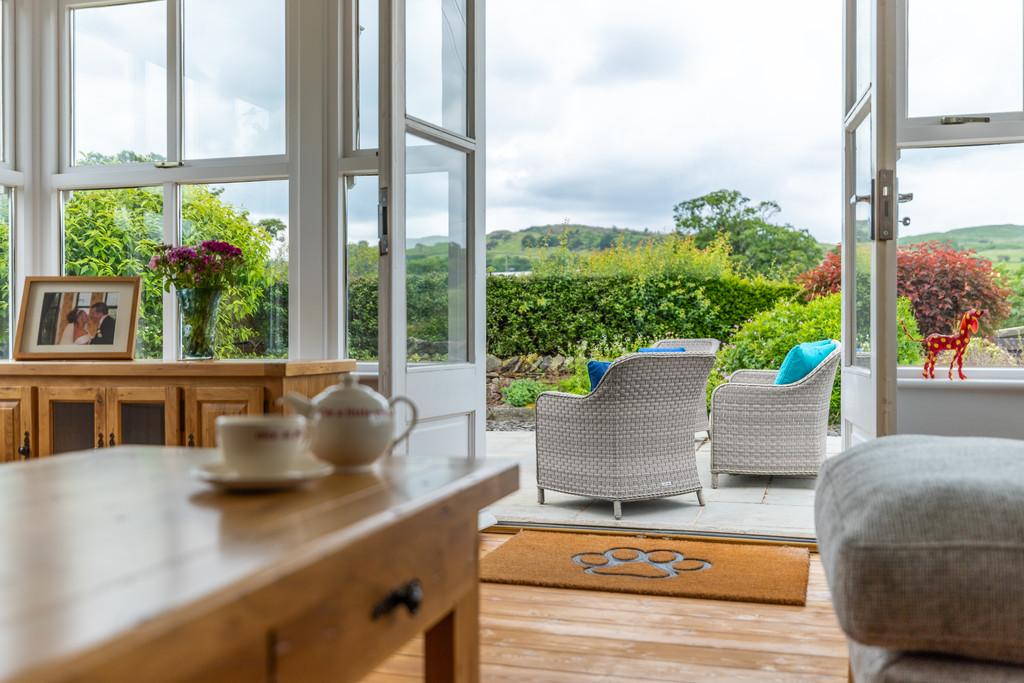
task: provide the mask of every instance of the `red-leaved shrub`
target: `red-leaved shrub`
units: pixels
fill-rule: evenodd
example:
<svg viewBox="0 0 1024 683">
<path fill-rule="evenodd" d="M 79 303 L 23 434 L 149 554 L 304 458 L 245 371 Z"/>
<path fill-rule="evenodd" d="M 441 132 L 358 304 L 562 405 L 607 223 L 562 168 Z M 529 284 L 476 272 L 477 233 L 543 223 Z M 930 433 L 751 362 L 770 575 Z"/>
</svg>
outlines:
<svg viewBox="0 0 1024 683">
<path fill-rule="evenodd" d="M 1007 298 L 1012 292 L 1002 284 L 1000 274 L 994 270 L 990 261 L 977 256 L 973 250 L 958 250 L 948 244 L 931 241 L 897 248 L 897 295 L 907 297 L 911 300 L 920 331 L 925 335 L 937 332 L 944 334 L 950 333 L 962 314 L 971 308 L 983 309 L 985 313 L 981 324 L 988 330 L 996 329 L 1011 311 Z M 841 260 L 838 250 L 832 250 L 819 266 L 798 276 L 797 280 L 811 298 L 839 292 L 841 284 Z M 870 287 L 865 277 L 858 287 Z"/>
</svg>

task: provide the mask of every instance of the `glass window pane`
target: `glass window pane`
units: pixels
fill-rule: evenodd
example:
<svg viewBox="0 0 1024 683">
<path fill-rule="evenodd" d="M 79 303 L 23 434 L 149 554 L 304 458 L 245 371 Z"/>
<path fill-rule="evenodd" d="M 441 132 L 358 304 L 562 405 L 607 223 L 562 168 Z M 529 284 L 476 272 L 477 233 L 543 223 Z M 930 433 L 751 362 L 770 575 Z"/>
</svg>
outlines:
<svg viewBox="0 0 1024 683">
<path fill-rule="evenodd" d="M 1021 111 L 1024 107 L 1024 4 L 1019 0 L 987 0 L 983 2 L 964 2 L 960 0 L 910 0 L 908 10 L 908 113 L 910 117 L 996 112 Z"/>
<path fill-rule="evenodd" d="M 346 233 L 347 332 L 346 356 L 362 361 L 376 361 L 378 357 L 378 289 L 379 247 L 377 217 L 378 195 L 378 180 L 376 176 L 357 176 L 346 178 L 344 192 L 345 199 L 343 223 Z"/>
<path fill-rule="evenodd" d="M 11 291 L 10 287 L 12 258 L 12 244 L 11 215 L 12 191 L 8 188 L 0 188 L 0 359 L 6 359 L 10 357 L 10 331 Z"/>
<path fill-rule="evenodd" d="M 183 0 L 183 106 L 184 118 L 183 145 L 185 158 L 192 159 L 284 154 L 286 150 L 285 103 L 285 0 Z"/>
<path fill-rule="evenodd" d="M 466 133 L 467 71 L 467 0 L 409 0 L 406 4 L 406 106 L 408 114 L 459 133 Z"/>
<path fill-rule="evenodd" d="M 288 180 L 276 180 L 212 185 L 186 185 L 181 187 L 181 244 L 197 244 L 206 240 L 226 241 L 240 248 L 246 261 L 245 271 L 235 284 L 228 288 L 221 303 L 217 329 L 217 353 L 221 358 L 238 358 L 287 357 L 288 347 Z"/>
<path fill-rule="evenodd" d="M 72 144 L 73 164 L 92 165 L 151 161 L 165 159 L 167 131 L 166 76 L 166 7 L 163 0 L 73 9 L 71 15 L 72 66 L 71 70 Z"/>
<path fill-rule="evenodd" d="M 71 191 L 63 195 L 63 215 L 64 272 L 68 275 L 109 276 L 143 276 L 143 283 L 136 346 L 136 358 L 158 358 L 162 356 L 162 286 L 158 278 L 148 270 L 147 265 L 155 248 L 162 240 L 163 195 L 160 187 Z"/>
<path fill-rule="evenodd" d="M 866 90 L 872 79 L 870 71 L 871 65 L 871 24 L 873 0 L 856 0 L 856 43 L 856 98 L 860 96 Z"/>
<path fill-rule="evenodd" d="M 855 209 L 854 279 L 855 283 L 854 302 L 855 335 L 854 344 L 854 365 L 870 369 L 871 335 L 871 294 L 872 242 L 870 238 L 871 216 L 871 204 L 863 202 L 856 202 Z M 872 148 L 870 116 L 857 128 L 855 136 L 856 194 L 862 196 L 871 194 L 871 156 Z"/>
<path fill-rule="evenodd" d="M 921 337 L 933 333 L 951 335 L 970 308 L 984 309 L 978 334 L 973 335 L 963 360 L 966 367 L 1020 367 L 1024 345 L 1024 194 L 1018 190 L 1024 177 L 1024 145 L 1010 145 L 902 150 L 899 165 L 900 187 L 915 194 L 913 203 L 901 205 L 901 214 L 913 219 L 909 226 L 900 228 L 897 287 L 901 296 L 910 296 Z M 947 378 L 953 353 L 942 349 L 935 370 L 935 377 Z"/>
<path fill-rule="evenodd" d="M 372 149 L 378 147 L 378 77 L 379 53 L 379 5 L 377 0 L 358 0 L 358 103 L 356 148 L 361 149 Z"/>
<path fill-rule="evenodd" d="M 467 319 L 467 158 L 464 153 L 408 135 L 407 146 L 406 232 L 408 356 L 411 363 L 446 362 L 466 362 L 468 338 Z"/>
</svg>

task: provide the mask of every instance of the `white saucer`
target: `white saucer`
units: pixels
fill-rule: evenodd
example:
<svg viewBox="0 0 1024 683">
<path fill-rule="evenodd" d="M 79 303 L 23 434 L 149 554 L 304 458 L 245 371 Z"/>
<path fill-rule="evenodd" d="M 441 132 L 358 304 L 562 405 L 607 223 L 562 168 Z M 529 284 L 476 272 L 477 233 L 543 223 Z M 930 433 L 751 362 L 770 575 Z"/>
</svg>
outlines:
<svg viewBox="0 0 1024 683">
<path fill-rule="evenodd" d="M 302 458 L 294 463 L 291 469 L 278 475 L 261 476 L 245 475 L 228 468 L 222 461 L 195 466 L 191 472 L 193 477 L 226 490 L 249 491 L 267 491 L 291 489 L 320 478 L 330 475 L 334 469 L 331 465 L 312 458 Z"/>
</svg>

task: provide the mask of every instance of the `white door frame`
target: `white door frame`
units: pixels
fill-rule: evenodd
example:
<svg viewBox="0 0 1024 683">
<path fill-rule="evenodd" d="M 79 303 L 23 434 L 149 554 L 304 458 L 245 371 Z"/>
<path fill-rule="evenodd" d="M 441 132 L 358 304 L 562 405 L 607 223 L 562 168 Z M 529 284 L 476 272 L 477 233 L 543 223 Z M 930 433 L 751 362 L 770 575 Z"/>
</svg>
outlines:
<svg viewBox="0 0 1024 683">
<path fill-rule="evenodd" d="M 897 159 L 898 53 L 901 43 L 896 34 L 902 24 L 898 16 L 903 7 L 901 0 L 868 0 L 872 11 L 870 50 L 871 57 L 870 82 L 862 93 L 856 92 L 857 0 L 846 0 L 844 28 L 844 92 L 845 96 L 843 189 L 842 294 L 843 309 L 842 322 L 844 348 L 842 374 L 843 446 L 896 432 L 896 373 L 897 369 L 896 276 L 898 189 L 895 173 Z M 855 223 L 856 193 L 855 132 L 865 121 L 871 124 L 871 174 L 874 181 L 871 216 L 874 234 L 871 244 L 871 270 L 869 368 L 855 366 L 856 342 L 855 298 L 856 294 Z"/>
<path fill-rule="evenodd" d="M 379 130 L 381 210 L 379 216 L 383 247 L 380 265 L 380 390 L 388 396 L 407 395 L 419 406 L 420 426 L 411 437 L 413 455 L 435 452 L 473 459 L 484 457 L 486 356 L 485 343 L 485 238 L 484 1 L 466 0 L 467 68 L 466 132 L 465 136 L 406 114 L 405 0 L 380 0 L 380 123 Z M 407 354 L 406 235 L 406 136 L 407 132 L 467 156 L 466 197 L 466 263 L 467 273 L 466 312 L 467 338 L 466 362 L 410 365 Z"/>
</svg>

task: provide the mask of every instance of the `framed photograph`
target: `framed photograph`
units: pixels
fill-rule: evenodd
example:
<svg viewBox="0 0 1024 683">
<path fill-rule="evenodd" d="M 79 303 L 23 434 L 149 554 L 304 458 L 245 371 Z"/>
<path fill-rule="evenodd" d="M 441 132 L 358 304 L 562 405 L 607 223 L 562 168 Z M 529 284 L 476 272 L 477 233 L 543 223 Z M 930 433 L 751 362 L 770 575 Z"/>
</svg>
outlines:
<svg viewBox="0 0 1024 683">
<path fill-rule="evenodd" d="M 15 360 L 85 359 L 96 360 L 133 359 L 141 283 L 141 277 L 66 277 L 29 277 L 25 279 L 13 354 Z"/>
</svg>

